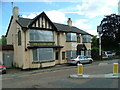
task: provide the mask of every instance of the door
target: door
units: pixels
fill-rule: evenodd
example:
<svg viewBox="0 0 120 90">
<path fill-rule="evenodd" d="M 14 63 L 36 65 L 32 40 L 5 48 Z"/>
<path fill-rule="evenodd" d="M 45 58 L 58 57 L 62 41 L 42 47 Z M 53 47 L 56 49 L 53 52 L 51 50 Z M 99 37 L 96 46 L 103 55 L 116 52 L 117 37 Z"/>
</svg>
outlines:
<svg viewBox="0 0 120 90">
<path fill-rule="evenodd" d="M 7 68 L 11 68 L 12 67 L 13 59 L 13 52 L 4 52 L 3 55 L 3 63 L 6 67 Z"/>
</svg>

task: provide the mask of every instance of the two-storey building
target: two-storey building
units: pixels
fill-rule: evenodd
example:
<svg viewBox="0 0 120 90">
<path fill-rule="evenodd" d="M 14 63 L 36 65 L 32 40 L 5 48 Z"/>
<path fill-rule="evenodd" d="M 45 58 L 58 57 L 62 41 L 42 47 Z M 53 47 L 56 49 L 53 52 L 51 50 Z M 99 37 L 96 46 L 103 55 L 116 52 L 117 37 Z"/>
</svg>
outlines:
<svg viewBox="0 0 120 90">
<path fill-rule="evenodd" d="M 21 69 L 35 68 L 39 68 L 53 66 L 57 64 L 59 64 L 66 63 L 68 58 L 69 59 L 73 57 L 76 57 L 76 55 L 85 55 L 90 57 L 91 55 L 91 35 L 88 33 L 76 27 L 72 26 L 72 22 L 70 18 L 67 20 L 68 25 L 61 24 L 52 22 L 45 13 L 46 12 L 43 12 L 34 18 L 32 19 L 25 18 L 19 17 L 18 12 L 18 7 L 14 7 L 13 10 L 13 15 L 11 18 L 6 35 L 7 39 L 7 44 L 12 45 L 13 45 L 14 49 L 14 56 L 13 65 L 16 67 L 23 68 Z"/>
</svg>

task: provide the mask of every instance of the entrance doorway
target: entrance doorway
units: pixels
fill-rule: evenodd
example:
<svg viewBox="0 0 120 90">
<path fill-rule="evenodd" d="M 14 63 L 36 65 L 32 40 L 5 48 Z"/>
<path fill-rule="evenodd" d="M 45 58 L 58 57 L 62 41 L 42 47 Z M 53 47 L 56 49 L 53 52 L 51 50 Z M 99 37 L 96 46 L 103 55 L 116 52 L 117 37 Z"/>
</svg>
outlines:
<svg viewBox="0 0 120 90">
<path fill-rule="evenodd" d="M 77 47 L 77 55 L 84 55 L 85 56 L 86 55 L 85 52 L 87 49 L 85 45 L 83 44 L 78 44 Z"/>
</svg>

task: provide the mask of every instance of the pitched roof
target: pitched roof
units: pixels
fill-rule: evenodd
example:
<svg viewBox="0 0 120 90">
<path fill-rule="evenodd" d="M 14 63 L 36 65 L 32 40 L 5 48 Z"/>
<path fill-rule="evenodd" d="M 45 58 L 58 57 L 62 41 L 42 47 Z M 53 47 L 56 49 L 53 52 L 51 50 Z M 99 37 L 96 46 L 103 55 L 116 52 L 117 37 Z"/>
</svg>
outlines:
<svg viewBox="0 0 120 90">
<path fill-rule="evenodd" d="M 11 25 L 13 18 L 13 16 L 11 16 L 10 22 L 8 28 L 5 36 L 7 37 L 7 35 L 9 31 L 9 29 Z"/>
<path fill-rule="evenodd" d="M 54 24 L 58 30 L 58 31 L 63 32 L 69 32 L 82 34 L 86 35 L 90 35 L 90 34 L 76 27 L 63 24 L 54 23 Z"/>
<path fill-rule="evenodd" d="M 33 20 L 34 19 L 31 19 L 19 17 L 19 19 L 17 21 L 21 27 L 27 28 L 29 25 Z"/>
<path fill-rule="evenodd" d="M 62 32 L 66 32 L 77 33 L 85 35 L 92 35 L 76 27 L 72 26 L 64 25 L 66 24 L 53 23 L 57 29 L 57 31 Z M 32 21 L 33 23 L 33 19 L 30 19 L 19 17 L 18 21 L 17 21 L 21 27 L 28 28 L 28 27 L 31 23 Z"/>
<path fill-rule="evenodd" d="M 77 33 L 85 35 L 92 35 L 76 27 L 63 24 L 55 23 L 51 22 L 55 27 L 56 28 L 58 32 L 68 32 Z M 48 18 L 46 19 L 49 19 L 44 12 L 41 13 L 41 14 L 37 16 L 33 19 L 24 18 L 20 17 L 18 18 L 17 22 L 21 27 L 25 28 L 29 28 L 29 27 L 33 22 L 34 24 L 34 22 L 39 16 L 44 15 Z M 49 20 L 49 21 L 50 21 L 51 20 Z"/>
</svg>

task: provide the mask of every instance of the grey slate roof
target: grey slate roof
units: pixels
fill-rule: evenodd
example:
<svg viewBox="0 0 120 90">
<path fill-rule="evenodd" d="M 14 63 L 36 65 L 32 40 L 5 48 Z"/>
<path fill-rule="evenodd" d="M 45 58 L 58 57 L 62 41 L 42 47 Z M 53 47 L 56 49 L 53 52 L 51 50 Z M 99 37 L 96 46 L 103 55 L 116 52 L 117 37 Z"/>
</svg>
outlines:
<svg viewBox="0 0 120 90">
<path fill-rule="evenodd" d="M 23 18 L 19 17 L 20 18 L 16 21 L 20 24 L 20 26 L 27 28 L 29 24 L 34 20 L 32 19 Z"/>
<path fill-rule="evenodd" d="M 69 32 L 82 34 L 86 35 L 90 35 L 90 34 L 82 30 L 77 28 L 77 27 L 65 25 L 63 24 L 54 23 L 55 27 L 59 30 L 57 31 L 64 32 Z"/>
<path fill-rule="evenodd" d="M 56 27 L 58 32 L 66 32 L 77 33 L 85 35 L 92 35 L 82 30 L 77 28 L 78 27 L 70 26 L 63 24 L 53 23 L 55 27 Z M 20 26 L 26 28 L 30 28 L 28 27 L 29 25 L 34 19 L 30 19 L 24 18 L 19 17 L 18 21 L 17 21 Z"/>
</svg>

